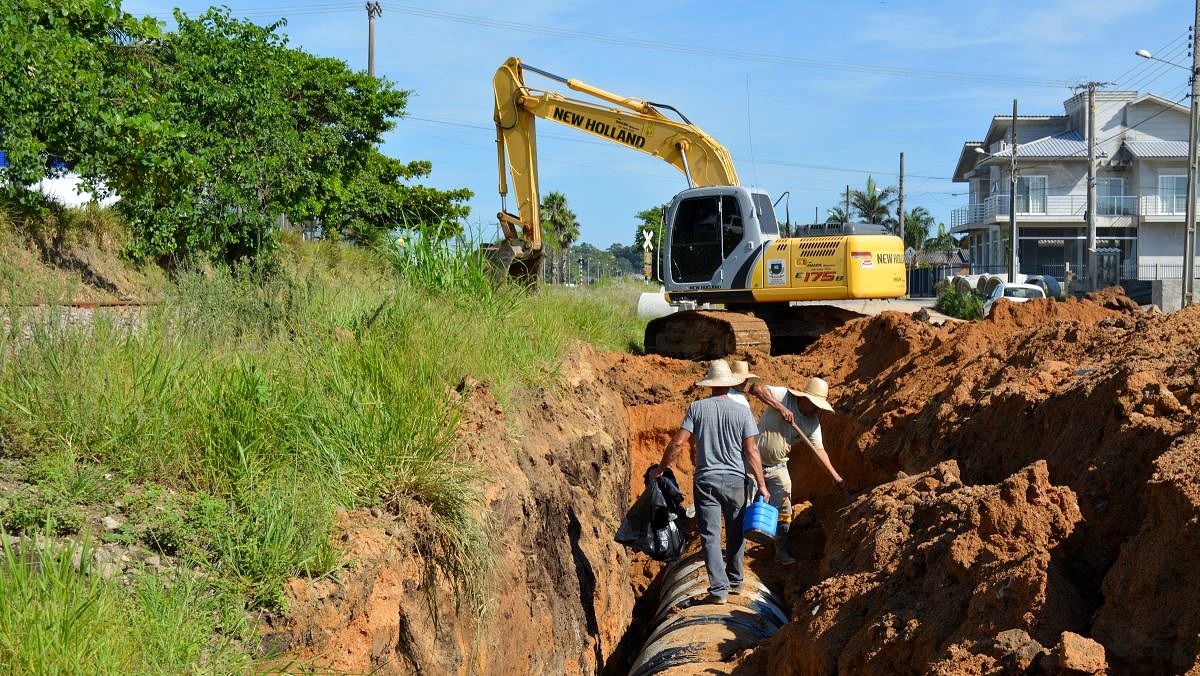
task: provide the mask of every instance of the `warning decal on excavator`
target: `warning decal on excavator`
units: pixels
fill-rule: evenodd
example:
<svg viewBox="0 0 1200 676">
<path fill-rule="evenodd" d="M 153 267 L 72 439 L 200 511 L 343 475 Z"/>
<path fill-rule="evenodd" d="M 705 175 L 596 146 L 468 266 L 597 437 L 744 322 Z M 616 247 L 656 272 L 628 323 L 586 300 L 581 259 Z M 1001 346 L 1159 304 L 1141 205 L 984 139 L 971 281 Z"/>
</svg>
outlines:
<svg viewBox="0 0 1200 676">
<path fill-rule="evenodd" d="M 785 286 L 787 283 L 786 259 L 768 259 L 767 264 L 767 286 Z"/>
<path fill-rule="evenodd" d="M 867 269 L 871 269 L 874 267 L 874 263 L 871 252 L 867 251 L 851 251 L 851 262 L 858 261 L 860 268 Z"/>
<path fill-rule="evenodd" d="M 575 126 L 588 132 L 620 142 L 636 148 L 643 148 L 646 143 L 646 137 L 628 129 L 621 129 L 615 126 L 560 107 L 555 107 L 552 119 Z"/>
</svg>

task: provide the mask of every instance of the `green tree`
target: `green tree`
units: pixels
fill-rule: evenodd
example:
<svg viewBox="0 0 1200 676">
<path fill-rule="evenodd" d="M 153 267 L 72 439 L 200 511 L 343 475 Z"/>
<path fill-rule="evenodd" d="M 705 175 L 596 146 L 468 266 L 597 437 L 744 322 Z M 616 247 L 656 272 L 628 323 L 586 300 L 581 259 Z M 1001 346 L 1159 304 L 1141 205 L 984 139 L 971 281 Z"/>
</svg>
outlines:
<svg viewBox="0 0 1200 676">
<path fill-rule="evenodd" d="M 643 250 L 640 246 L 626 245 L 618 243 L 613 243 L 607 250 L 614 258 L 618 269 L 621 274 L 626 274 L 636 272 L 640 274 L 643 267 Z"/>
<path fill-rule="evenodd" d="M 847 213 L 843 207 L 834 207 L 827 210 L 827 214 L 826 223 L 847 223 L 849 220 Z"/>
<path fill-rule="evenodd" d="M 936 236 L 925 241 L 924 246 L 926 251 L 937 251 L 949 254 L 959 247 L 959 241 L 948 232 L 944 223 L 938 223 L 938 232 Z"/>
<path fill-rule="evenodd" d="M 555 282 L 562 283 L 570 279 L 569 255 L 571 244 L 577 240 L 580 234 L 580 227 L 576 215 L 569 207 L 565 195 L 557 191 L 552 191 L 543 197 L 540 205 L 543 239 L 556 254 L 558 264 L 555 269 Z"/>
<path fill-rule="evenodd" d="M 635 216 L 638 222 L 634 230 L 633 245 L 640 253 L 644 242 L 644 232 L 649 229 L 656 252 L 662 240 L 664 227 L 663 214 L 668 205 L 664 204 L 637 212 Z"/>
<path fill-rule="evenodd" d="M 651 256 L 651 276 L 657 279 L 659 275 L 656 267 L 661 259 L 661 248 L 666 246 L 664 216 L 668 204 L 657 206 L 640 211 L 635 214 L 638 223 L 635 227 L 633 242 L 630 253 L 633 272 L 642 273 L 644 269 L 643 256 L 645 237 L 644 233 L 648 230 L 651 234 L 652 251 Z"/>
<path fill-rule="evenodd" d="M 917 206 L 905 214 L 904 223 L 904 241 L 906 249 L 911 248 L 917 251 L 923 250 L 934 222 L 933 216 L 923 207 Z"/>
<path fill-rule="evenodd" d="M 5 201 L 34 208 L 42 203 L 41 196 L 28 188 L 45 176 L 61 173 L 65 169 L 48 167 L 50 157 L 59 158 L 89 177 L 95 178 L 97 158 L 111 152 L 139 152 L 147 140 L 154 140 L 165 132 L 151 117 L 140 114 L 156 93 L 142 86 L 153 63 L 146 42 L 160 35 L 159 25 L 150 18 L 139 19 L 121 11 L 118 3 L 99 0 L 0 0 L 0 117 L 0 146 L 7 154 L 9 165 L 0 184 Z"/>
<path fill-rule="evenodd" d="M 163 36 L 154 21 L 123 14 L 115 0 L 0 0 L 0 25 L 4 26 L 0 63 L 6 76 L 0 81 L 0 130 L 14 167 L 4 175 L 3 196 L 19 203 L 37 201 L 26 187 L 46 175 L 47 156 L 61 157 L 98 191 L 103 183 L 123 198 L 117 205 L 131 228 L 130 255 L 176 261 L 197 255 L 226 261 L 267 256 L 274 250 L 279 216 L 322 223 L 326 234 L 369 244 L 396 228 L 419 229 L 437 238 L 457 233 L 470 190 L 438 191 L 415 182 L 430 173 L 429 162 L 403 162 L 381 155 L 375 147 L 405 109 L 408 94 L 381 80 L 350 71 L 343 62 L 290 49 L 278 31 L 283 22 L 262 26 L 232 18 L 227 8 L 210 10 L 194 20 L 176 11 L 177 31 Z"/>
<path fill-rule="evenodd" d="M 852 212 L 864 222 L 876 224 L 886 224 L 892 216 L 892 207 L 896 201 L 897 189 L 893 186 L 879 188 L 873 178 L 869 176 L 864 190 L 853 190 L 850 194 L 850 203 Z"/>
</svg>

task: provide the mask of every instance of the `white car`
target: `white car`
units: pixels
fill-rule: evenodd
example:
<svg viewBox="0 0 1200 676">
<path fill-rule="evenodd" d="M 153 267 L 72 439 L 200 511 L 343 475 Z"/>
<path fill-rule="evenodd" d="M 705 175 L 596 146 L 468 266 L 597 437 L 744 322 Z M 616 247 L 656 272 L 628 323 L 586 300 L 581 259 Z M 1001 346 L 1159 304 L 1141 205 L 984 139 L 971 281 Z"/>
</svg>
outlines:
<svg viewBox="0 0 1200 676">
<path fill-rule="evenodd" d="M 1002 298 L 1012 302 L 1024 302 L 1031 299 L 1046 297 L 1044 290 L 1039 286 L 1028 284 L 998 284 L 985 302 L 982 313 L 984 317 L 988 317 L 995 302 Z"/>
</svg>

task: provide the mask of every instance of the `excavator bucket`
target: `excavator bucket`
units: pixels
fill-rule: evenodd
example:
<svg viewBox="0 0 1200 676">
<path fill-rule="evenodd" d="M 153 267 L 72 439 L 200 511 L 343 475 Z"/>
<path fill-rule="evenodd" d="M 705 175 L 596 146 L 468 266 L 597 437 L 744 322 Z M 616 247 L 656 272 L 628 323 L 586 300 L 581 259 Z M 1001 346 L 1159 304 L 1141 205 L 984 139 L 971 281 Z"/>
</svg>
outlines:
<svg viewBox="0 0 1200 676">
<path fill-rule="evenodd" d="M 506 240 L 502 240 L 496 244 L 485 246 L 484 251 L 497 281 L 509 279 L 528 286 L 536 286 L 540 279 L 545 253 L 541 249 L 531 252 L 519 245 Z"/>
</svg>

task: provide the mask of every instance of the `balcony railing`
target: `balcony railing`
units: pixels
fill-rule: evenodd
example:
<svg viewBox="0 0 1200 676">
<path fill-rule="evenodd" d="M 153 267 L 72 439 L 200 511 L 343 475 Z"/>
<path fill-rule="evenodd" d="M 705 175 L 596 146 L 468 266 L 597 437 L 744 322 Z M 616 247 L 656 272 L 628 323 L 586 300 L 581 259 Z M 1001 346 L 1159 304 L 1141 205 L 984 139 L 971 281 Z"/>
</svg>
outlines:
<svg viewBox="0 0 1200 676">
<path fill-rule="evenodd" d="M 1017 216 L 1029 218 L 1086 219 L 1087 199 L 1085 195 L 1067 195 L 1029 196 L 1019 195 L 1017 201 Z M 1103 216 L 1164 215 L 1182 214 L 1183 200 L 1162 199 L 1156 194 L 1147 196 L 1101 196 L 1097 198 L 1097 214 Z M 1009 214 L 1009 196 L 1005 194 L 994 195 L 974 204 L 952 210 L 951 227 L 1007 221 Z"/>
</svg>

